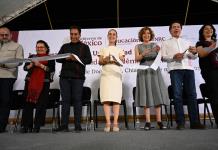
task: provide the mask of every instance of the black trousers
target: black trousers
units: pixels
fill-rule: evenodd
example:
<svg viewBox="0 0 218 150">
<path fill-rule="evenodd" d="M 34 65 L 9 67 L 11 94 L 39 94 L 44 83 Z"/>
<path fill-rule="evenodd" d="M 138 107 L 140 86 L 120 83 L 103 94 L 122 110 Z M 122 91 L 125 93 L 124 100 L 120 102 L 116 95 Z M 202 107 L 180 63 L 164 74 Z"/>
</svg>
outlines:
<svg viewBox="0 0 218 150">
<path fill-rule="evenodd" d="M 40 95 L 37 103 L 36 104 L 28 102 L 26 102 L 23 110 L 22 117 L 21 126 L 29 128 L 33 128 L 33 122 L 34 124 L 34 128 L 39 128 L 45 124 L 46 109 L 49 99 L 49 93 L 50 83 L 46 82 L 45 81 L 44 86 Z M 33 119 L 33 110 L 36 109 L 35 116 L 34 122 Z M 25 90 L 25 98 L 27 95 L 27 85 L 26 83 Z"/>
<path fill-rule="evenodd" d="M 0 131 L 4 131 L 8 123 L 8 120 L 10 112 L 10 105 L 12 100 L 11 99 L 12 94 L 13 86 L 16 80 L 15 78 L 0 78 Z"/>
<path fill-rule="evenodd" d="M 204 79 L 207 86 L 209 90 L 209 97 L 211 101 L 210 100 L 212 110 L 215 120 L 215 121 L 218 126 L 218 69 L 215 69 L 211 71 L 206 73 L 202 72 L 202 76 Z"/>
<path fill-rule="evenodd" d="M 62 115 L 61 121 L 61 125 L 65 127 L 68 127 L 69 121 L 70 112 L 70 108 L 71 104 L 73 104 L 74 112 L 74 118 L 75 128 L 81 128 L 81 124 L 82 106 L 82 97 L 84 80 L 78 79 L 70 79 L 60 78 L 60 87 L 62 100 L 63 102 L 62 107 L 62 111 L 61 115 Z"/>
</svg>

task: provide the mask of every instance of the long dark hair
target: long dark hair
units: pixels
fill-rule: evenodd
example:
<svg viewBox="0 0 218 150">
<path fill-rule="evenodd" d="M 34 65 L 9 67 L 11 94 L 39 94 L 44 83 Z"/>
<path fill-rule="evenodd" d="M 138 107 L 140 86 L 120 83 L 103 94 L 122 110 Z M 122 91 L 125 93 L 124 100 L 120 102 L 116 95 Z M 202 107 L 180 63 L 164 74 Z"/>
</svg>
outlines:
<svg viewBox="0 0 218 150">
<path fill-rule="evenodd" d="M 199 33 L 199 41 L 205 41 L 204 34 L 203 36 L 203 31 L 206 26 L 210 26 L 213 30 L 213 35 L 212 33 L 211 39 L 215 41 L 216 43 L 217 39 L 216 38 L 217 36 L 215 27 L 211 24 L 210 23 L 206 23 L 208 24 L 205 24 L 200 28 Z"/>
</svg>

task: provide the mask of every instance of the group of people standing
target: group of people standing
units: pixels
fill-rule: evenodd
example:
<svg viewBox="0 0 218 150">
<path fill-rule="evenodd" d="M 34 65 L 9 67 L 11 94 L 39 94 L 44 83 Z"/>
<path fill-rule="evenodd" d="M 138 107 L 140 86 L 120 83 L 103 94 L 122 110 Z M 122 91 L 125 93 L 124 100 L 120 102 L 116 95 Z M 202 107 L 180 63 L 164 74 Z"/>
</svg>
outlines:
<svg viewBox="0 0 218 150">
<path fill-rule="evenodd" d="M 197 102 L 196 97 L 195 78 L 192 61 L 198 57 L 202 76 L 209 89 L 212 109 L 217 126 L 218 124 L 218 89 L 217 68 L 211 65 L 209 49 L 214 49 L 217 47 L 216 40 L 216 30 L 212 24 L 207 24 L 203 25 L 199 32 L 199 40 L 195 46 L 185 39 L 181 38 L 182 24 L 178 21 L 173 21 L 169 27 L 169 31 L 172 37 L 164 42 L 160 45 L 152 41 L 155 35 L 150 27 L 143 27 L 139 32 L 138 36 L 141 43 L 135 46 L 135 60 L 139 61 L 139 66 L 148 66 L 147 69 L 137 69 L 135 101 L 137 107 L 144 107 L 144 113 L 146 122 L 144 129 L 151 130 L 150 107 L 155 107 L 157 126 L 160 129 L 166 129 L 166 126 L 162 123 L 161 116 L 161 105 L 169 105 L 168 91 L 163 79 L 160 68 L 152 69 L 150 67 L 156 60 L 161 58 L 162 62 L 167 62 L 168 69 L 173 90 L 176 117 L 177 129 L 185 129 L 185 120 L 183 106 L 183 91 L 185 91 L 188 104 L 188 110 L 190 121 L 190 129 L 204 129 L 205 127 L 200 122 L 198 115 Z M 90 51 L 89 46 L 80 41 L 81 29 L 77 26 L 70 27 L 70 36 L 71 42 L 63 45 L 58 54 L 73 53 L 69 57 L 56 60 L 57 62 L 62 64 L 59 81 L 62 100 L 61 122 L 61 126 L 54 131 L 69 131 L 68 127 L 71 102 L 74 106 L 74 113 L 75 131 L 80 133 L 81 129 L 82 99 L 83 86 L 85 79 L 85 67 L 92 62 L 92 57 Z M 104 132 L 117 132 L 120 130 L 118 121 L 120 104 L 123 96 L 122 87 L 122 70 L 119 61 L 124 61 L 125 55 L 124 51 L 116 45 L 118 34 L 115 29 L 110 29 L 107 34 L 108 42 L 108 46 L 99 50 L 99 63 L 102 67 L 100 82 L 100 99 L 104 110 L 106 122 Z M 23 111 L 22 122 L 22 132 L 40 132 L 40 127 L 44 125 L 46 108 L 50 83 L 53 81 L 52 76 L 55 71 L 55 61 L 50 59 L 49 61 L 36 61 L 25 63 L 24 70 L 27 71 L 25 90 L 26 103 Z M 4 132 L 7 124 L 10 110 L 10 96 L 13 89 L 13 85 L 17 77 L 17 69 L 20 63 L 14 64 L 0 64 L 0 132 Z M 0 58 L 23 58 L 23 50 L 22 46 L 12 41 L 10 30 L 5 27 L 0 27 Z M 36 54 L 29 57 L 36 57 L 47 56 L 49 53 L 49 46 L 45 41 L 39 40 L 36 44 Z M 36 108 L 35 118 L 33 122 L 33 108 Z M 113 123 L 111 123 L 111 105 L 113 113 Z M 74 55 L 78 56 L 83 64 L 78 61 Z"/>
<path fill-rule="evenodd" d="M 92 59 L 90 50 L 88 46 L 80 41 L 81 31 L 80 27 L 76 26 L 72 26 L 70 29 L 70 36 L 71 42 L 63 45 L 60 50 L 58 54 L 70 53 L 73 54 L 66 58 L 56 60 L 57 63 L 62 63 L 62 67 L 59 81 L 62 100 L 62 111 L 61 126 L 55 131 L 68 131 L 68 127 L 71 102 L 74 106 L 75 131 L 78 132 L 82 130 L 81 125 L 82 104 L 82 100 L 83 84 L 85 80 L 85 69 L 86 65 L 91 63 Z M 46 107 L 48 103 L 49 98 L 49 94 L 50 84 L 53 80 L 53 76 L 55 72 L 55 60 L 38 61 L 37 59 L 31 59 L 34 61 L 25 63 L 23 69 L 28 72 L 25 79 L 25 83 L 24 92 L 25 102 L 22 115 L 21 126 L 22 126 L 21 131 L 23 133 L 33 132 L 37 133 L 40 132 L 40 127 L 45 124 Z M 1 80 L 0 89 L 0 133 L 5 132 L 10 112 L 11 97 L 13 89 L 13 85 L 17 78 L 18 74 L 18 66 L 22 65 L 22 63 L 4 63 L 0 65 L 0 82 Z M 23 49 L 21 45 L 12 41 L 11 38 L 12 38 L 11 31 L 6 27 L 0 27 L 0 59 L 24 59 L 24 53 Z M 36 54 L 30 55 L 29 58 L 48 56 L 50 51 L 48 43 L 43 40 L 36 41 Z M 82 64 L 74 57 L 74 55 L 79 57 L 83 64 Z M 36 109 L 34 118 L 33 115 L 33 110 Z"/>
<path fill-rule="evenodd" d="M 158 52 L 161 51 L 161 58 L 163 62 L 167 62 L 168 71 L 170 75 L 171 84 L 173 89 L 174 105 L 177 125 L 176 129 L 180 130 L 185 128 L 185 119 L 183 105 L 183 94 L 185 93 L 187 103 L 191 129 L 205 129 L 205 126 L 200 123 L 196 98 L 197 98 L 195 83 L 195 77 L 192 62 L 195 59 L 199 56 L 199 63 L 202 76 L 208 88 L 211 105 L 216 124 L 218 128 L 218 98 L 217 94 L 218 89 L 217 76 L 217 66 L 212 65 L 210 55 L 211 51 L 209 50 L 217 51 L 217 47 L 216 30 L 212 24 L 204 24 L 199 31 L 199 40 L 195 46 L 189 41 L 182 38 L 181 39 L 182 25 L 179 21 L 173 21 L 169 27 L 169 31 L 172 37 L 169 39 L 162 42 L 161 47 L 150 41 L 153 39 L 154 35 L 153 31 L 148 27 L 142 28 L 139 33 L 139 38 L 142 43 L 135 46 L 135 56 L 136 60 L 140 61 L 140 65 L 150 66 L 157 58 Z M 147 130 L 151 130 L 150 121 L 150 107 L 154 105 L 156 113 L 157 124 L 160 129 L 164 129 L 166 128 L 161 121 L 160 105 L 167 105 L 169 104 L 167 88 L 163 81 L 159 68 L 157 70 L 149 69 L 143 70 L 137 69 L 136 94 L 136 106 L 143 106 L 145 114 L 146 122 L 144 129 Z"/>
</svg>

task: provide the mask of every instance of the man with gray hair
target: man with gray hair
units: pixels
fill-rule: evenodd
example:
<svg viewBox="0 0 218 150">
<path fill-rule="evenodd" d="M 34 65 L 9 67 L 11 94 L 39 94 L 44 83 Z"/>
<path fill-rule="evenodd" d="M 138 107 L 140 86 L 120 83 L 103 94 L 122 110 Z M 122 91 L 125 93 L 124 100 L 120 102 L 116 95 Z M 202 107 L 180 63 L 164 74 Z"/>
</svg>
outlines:
<svg viewBox="0 0 218 150">
<path fill-rule="evenodd" d="M 10 112 L 11 95 L 12 95 L 13 86 L 17 78 L 18 74 L 18 66 L 22 65 L 20 63 L 1 63 L 0 66 L 0 133 L 5 132 L 6 127 L 7 125 Z M 0 27 L 0 60 L 6 59 L 23 59 L 23 47 L 19 44 L 13 41 L 12 40 L 12 35 L 10 29 L 6 27 Z"/>
</svg>

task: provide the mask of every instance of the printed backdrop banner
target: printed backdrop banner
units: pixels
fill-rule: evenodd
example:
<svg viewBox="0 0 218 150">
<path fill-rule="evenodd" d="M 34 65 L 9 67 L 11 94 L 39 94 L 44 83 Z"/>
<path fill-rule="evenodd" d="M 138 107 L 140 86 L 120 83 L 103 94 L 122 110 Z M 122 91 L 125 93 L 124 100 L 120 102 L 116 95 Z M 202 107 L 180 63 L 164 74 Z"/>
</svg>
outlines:
<svg viewBox="0 0 218 150">
<path fill-rule="evenodd" d="M 134 56 L 134 49 L 136 44 L 140 43 L 138 37 L 138 33 L 141 27 L 134 27 L 130 28 L 115 28 L 118 33 L 118 37 L 117 46 L 121 48 L 125 51 L 125 60 L 123 68 L 123 96 L 127 102 L 130 114 L 132 111 L 131 107 L 133 99 L 132 92 L 133 87 L 136 86 L 136 73 L 138 62 L 135 61 Z M 109 28 L 101 28 L 99 29 L 82 29 L 81 41 L 89 45 L 91 52 L 93 61 L 91 65 L 87 65 L 86 72 L 86 80 L 84 85 L 91 87 L 92 91 L 92 100 L 97 99 L 97 93 L 99 86 L 99 82 L 101 70 L 101 66 L 98 63 L 98 53 L 101 48 L 108 45 L 107 40 L 107 35 Z M 54 54 L 58 52 L 63 44 L 70 41 L 70 34 L 69 30 L 38 30 L 36 31 L 20 31 L 18 35 L 18 41 L 24 48 L 25 53 L 24 56 L 26 58 L 31 54 L 37 53 L 35 51 L 36 42 L 39 40 L 45 40 L 49 44 L 50 48 L 50 53 Z M 202 25 L 194 25 L 190 26 L 183 26 L 182 37 L 183 37 L 193 42 L 193 47 L 198 39 L 198 32 L 201 26 Z M 162 26 L 160 27 L 151 27 L 155 33 L 155 37 L 154 42 L 157 42 L 159 44 L 166 39 L 170 38 L 169 30 L 169 26 Z M 196 86 L 198 97 L 202 97 L 201 96 L 199 88 L 199 84 L 204 82 L 200 74 L 200 71 L 198 63 L 198 59 L 194 60 L 194 65 L 196 80 Z M 23 66 L 19 68 L 19 75 L 14 87 L 14 89 L 24 89 L 24 79 L 26 75 L 26 71 L 23 71 Z M 59 88 L 59 75 L 62 64 L 56 63 L 56 71 L 54 77 L 54 81 L 51 85 L 51 88 Z M 166 85 L 170 85 L 169 75 L 167 71 L 166 63 L 162 63 L 161 66 L 162 74 L 164 78 Z M 214 26 L 218 31 L 218 24 Z"/>
</svg>

